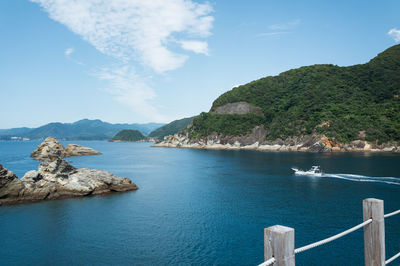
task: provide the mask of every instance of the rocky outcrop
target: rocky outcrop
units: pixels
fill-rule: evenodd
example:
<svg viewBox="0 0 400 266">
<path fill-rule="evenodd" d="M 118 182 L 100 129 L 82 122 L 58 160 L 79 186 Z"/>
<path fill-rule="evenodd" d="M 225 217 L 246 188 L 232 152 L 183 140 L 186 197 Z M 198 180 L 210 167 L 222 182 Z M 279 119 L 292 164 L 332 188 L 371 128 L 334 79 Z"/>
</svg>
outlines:
<svg viewBox="0 0 400 266">
<path fill-rule="evenodd" d="M 103 154 L 91 148 L 75 144 L 68 144 L 65 148 L 66 157 L 76 156 L 95 155 L 100 155 Z"/>
<path fill-rule="evenodd" d="M 185 148 L 208 149 L 221 149 L 236 150 L 240 149 L 247 150 L 272 151 L 290 151 L 313 152 L 400 152 L 400 143 L 390 143 L 380 144 L 372 143 L 362 140 L 356 140 L 348 144 L 338 143 L 324 135 L 319 135 L 315 134 L 289 138 L 285 140 L 278 139 L 274 141 L 265 141 L 266 131 L 262 126 L 256 126 L 249 135 L 241 136 L 223 136 L 216 133 L 210 134 L 209 136 L 197 139 L 190 139 L 187 133 L 184 132 L 169 136 L 164 137 L 163 141 L 157 143 L 152 147 L 166 147 Z"/>
<path fill-rule="evenodd" d="M 257 114 L 262 115 L 262 113 L 258 107 L 255 107 L 246 102 L 241 102 L 229 103 L 222 106 L 216 107 L 213 113 L 220 114 L 244 114 L 253 113 Z"/>
<path fill-rule="evenodd" d="M 90 169 L 85 168 L 77 169 L 61 158 L 49 162 L 44 162 L 40 164 L 38 170 L 34 170 L 27 172 L 20 180 L 11 172 L 4 168 L 0 164 L 0 205 L 14 204 L 28 202 L 76 197 L 109 193 L 114 192 L 121 192 L 139 189 L 132 181 L 127 178 L 121 178 L 107 171 Z"/>
<path fill-rule="evenodd" d="M 29 155 L 35 159 L 35 160 L 48 161 L 56 160 L 58 158 L 62 158 L 74 156 L 91 155 L 97 155 L 101 154 L 101 153 L 93 149 L 75 144 L 70 144 L 65 147 L 61 144 L 53 137 L 48 137 Z"/>
</svg>

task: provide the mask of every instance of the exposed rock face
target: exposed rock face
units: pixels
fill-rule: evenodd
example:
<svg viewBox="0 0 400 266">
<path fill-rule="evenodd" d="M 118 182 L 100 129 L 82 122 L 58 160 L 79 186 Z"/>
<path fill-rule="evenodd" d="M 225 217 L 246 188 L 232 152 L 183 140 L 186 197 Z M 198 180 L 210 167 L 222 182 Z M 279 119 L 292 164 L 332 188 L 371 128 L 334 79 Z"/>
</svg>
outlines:
<svg viewBox="0 0 400 266">
<path fill-rule="evenodd" d="M 187 133 L 179 133 L 172 136 L 166 136 L 163 141 L 155 144 L 154 147 L 167 147 L 186 148 L 209 149 L 231 149 L 235 150 L 240 149 L 248 150 L 271 151 L 291 151 L 314 152 L 400 152 L 400 143 L 388 143 L 379 145 L 362 140 L 357 140 L 347 144 L 334 142 L 336 141 L 323 135 L 315 134 L 289 138 L 285 140 L 278 139 L 274 141 L 265 141 L 266 131 L 262 126 L 258 126 L 253 129 L 251 133 L 245 136 L 223 136 L 219 135 L 215 132 L 206 137 L 195 139 L 190 139 Z"/>
<path fill-rule="evenodd" d="M 93 155 L 98 155 L 103 154 L 91 148 L 75 144 L 69 144 L 65 147 L 66 157 L 76 156 Z"/>
<path fill-rule="evenodd" d="M 262 113 L 259 109 L 259 108 L 253 106 L 246 102 L 236 102 L 234 103 L 229 103 L 222 106 L 217 107 L 214 112 L 214 113 L 221 114 L 244 114 L 253 113 L 262 115 Z"/>
<path fill-rule="evenodd" d="M 36 160 L 47 161 L 52 161 L 58 158 L 63 158 L 72 156 L 93 155 L 98 155 L 102 153 L 90 148 L 74 144 L 70 144 L 65 147 L 58 142 L 54 137 L 49 137 L 44 140 L 44 142 L 39 145 L 30 155 L 32 157 Z"/>
<path fill-rule="evenodd" d="M 32 157 L 37 160 L 41 160 L 43 161 L 50 160 L 54 160 L 58 158 L 58 157 L 62 158 L 66 157 L 65 149 L 63 145 L 62 145 L 53 137 L 49 137 L 44 140 L 44 142 L 39 145 L 30 155 Z"/>
<path fill-rule="evenodd" d="M 19 179 L 11 172 L 0 166 L 0 205 L 55 199 L 101 194 L 113 192 L 121 192 L 139 189 L 129 178 L 121 178 L 107 171 L 88 169 L 87 168 L 77 169 L 65 161 L 58 157 L 57 159 L 50 162 L 44 162 L 39 165 L 38 171 L 33 170 L 26 173 L 23 178 Z"/>
</svg>

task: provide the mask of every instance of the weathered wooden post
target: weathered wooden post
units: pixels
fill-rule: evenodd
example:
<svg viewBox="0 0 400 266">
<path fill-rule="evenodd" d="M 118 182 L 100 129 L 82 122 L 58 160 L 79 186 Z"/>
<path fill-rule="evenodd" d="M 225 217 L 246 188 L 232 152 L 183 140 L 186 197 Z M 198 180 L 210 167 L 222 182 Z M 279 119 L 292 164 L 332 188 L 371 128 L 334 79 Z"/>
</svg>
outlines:
<svg viewBox="0 0 400 266">
<path fill-rule="evenodd" d="M 275 263 L 272 265 L 279 266 L 295 266 L 294 239 L 294 230 L 295 229 L 279 225 L 275 225 L 264 229 L 264 253 L 265 261 L 271 258 L 275 258 Z"/>
<path fill-rule="evenodd" d="M 365 263 L 366 266 L 381 266 L 385 265 L 385 238 L 384 215 L 384 204 L 383 200 L 371 198 L 363 200 L 363 220 L 365 221 L 372 218 L 372 222 L 364 227 L 364 241 Z"/>
</svg>

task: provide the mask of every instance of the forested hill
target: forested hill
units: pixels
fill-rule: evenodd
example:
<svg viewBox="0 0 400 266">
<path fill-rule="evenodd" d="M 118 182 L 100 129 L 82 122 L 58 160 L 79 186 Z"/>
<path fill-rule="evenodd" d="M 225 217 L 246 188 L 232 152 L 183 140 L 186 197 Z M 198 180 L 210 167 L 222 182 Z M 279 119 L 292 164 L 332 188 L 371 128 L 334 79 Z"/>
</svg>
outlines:
<svg viewBox="0 0 400 266">
<path fill-rule="evenodd" d="M 172 135 L 187 127 L 192 121 L 195 117 L 188 117 L 190 118 L 185 118 L 177 120 L 172 121 L 172 122 L 160 127 L 149 134 L 149 137 L 155 138 L 159 140 L 162 140 L 165 136 Z"/>
<path fill-rule="evenodd" d="M 140 131 L 136 130 L 123 130 L 119 132 L 110 140 L 113 141 L 119 141 L 132 142 L 143 141 L 147 140 L 147 136 L 146 138 Z"/>
<path fill-rule="evenodd" d="M 266 77 L 235 88 L 225 93 L 215 100 L 209 113 L 203 113 L 195 119 L 189 135 L 193 138 L 209 135 L 212 131 L 225 135 L 244 135 L 250 132 L 256 125 L 263 125 L 267 132 L 266 140 L 285 139 L 291 136 L 302 136 L 316 133 L 325 135 L 338 141 L 347 142 L 357 139 L 363 139 L 370 141 L 386 142 L 400 139 L 400 44 L 386 50 L 367 63 L 346 67 L 341 67 L 334 65 L 313 65 L 287 71 L 277 76 Z M 231 103 L 246 102 L 256 111 L 244 113 L 226 112 Z"/>
</svg>

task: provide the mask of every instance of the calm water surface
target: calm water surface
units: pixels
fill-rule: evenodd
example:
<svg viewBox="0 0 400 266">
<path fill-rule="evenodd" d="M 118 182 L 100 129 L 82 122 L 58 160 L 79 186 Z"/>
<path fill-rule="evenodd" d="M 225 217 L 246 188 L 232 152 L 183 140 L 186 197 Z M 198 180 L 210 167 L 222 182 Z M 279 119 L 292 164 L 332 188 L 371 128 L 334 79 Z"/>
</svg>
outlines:
<svg viewBox="0 0 400 266">
<path fill-rule="evenodd" d="M 326 154 L 255 152 L 251 151 L 216 151 L 158 148 L 151 148 L 149 143 L 113 143 L 92 141 L 88 142 L 73 142 L 100 150 L 104 155 L 69 158 L 74 166 L 108 170 L 118 175 L 131 178 L 139 187 L 138 191 L 111 195 L 52 201 L 21 205 L 0 207 L 0 265 L 216 265 L 255 265 L 263 262 L 263 228 L 277 224 L 296 228 L 296 248 L 342 231 L 362 221 L 362 199 L 370 197 L 384 199 L 386 213 L 400 208 L 400 154 Z M 332 243 L 296 255 L 296 265 L 363 265 L 363 231 L 358 231 Z M 0 163 L 21 177 L 26 171 L 37 168 L 38 163 L 28 156 L 40 142 L 0 142 Z M 400 251 L 400 215 L 389 218 L 386 222 L 387 256 L 391 256 Z M 313 165 L 320 165 L 327 176 L 320 178 L 294 176 L 290 168 L 294 166 L 307 169 Z"/>
</svg>

